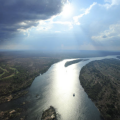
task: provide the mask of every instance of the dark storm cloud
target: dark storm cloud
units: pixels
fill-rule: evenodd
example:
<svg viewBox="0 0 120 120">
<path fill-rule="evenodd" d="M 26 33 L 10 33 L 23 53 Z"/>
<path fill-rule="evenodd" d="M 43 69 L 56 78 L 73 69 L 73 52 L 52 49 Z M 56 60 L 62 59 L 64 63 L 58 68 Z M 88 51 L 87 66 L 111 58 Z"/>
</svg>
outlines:
<svg viewBox="0 0 120 120">
<path fill-rule="evenodd" d="M 38 23 L 36 22 L 39 20 L 44 20 L 50 18 L 50 17 L 59 13 L 60 13 L 63 5 L 66 0 L 0 0 L 0 41 L 3 37 L 3 40 L 5 36 L 8 35 L 8 36 L 18 31 L 16 30 L 19 29 L 26 29 L 33 26 L 37 26 Z M 23 22 L 26 24 L 19 24 Z"/>
</svg>

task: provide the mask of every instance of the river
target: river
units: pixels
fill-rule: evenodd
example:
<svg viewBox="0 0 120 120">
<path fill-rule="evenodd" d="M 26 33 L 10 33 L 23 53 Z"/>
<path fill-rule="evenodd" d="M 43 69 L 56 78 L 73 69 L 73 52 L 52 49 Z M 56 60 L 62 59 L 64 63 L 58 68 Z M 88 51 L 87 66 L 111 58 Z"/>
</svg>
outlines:
<svg viewBox="0 0 120 120">
<path fill-rule="evenodd" d="M 73 59 L 66 59 L 57 63 L 52 65 L 47 72 L 37 77 L 36 77 L 31 86 L 27 89 L 30 92 L 24 97 L 22 97 L 16 100 L 14 100 L 6 104 L 3 104 L 4 107 L 9 107 L 11 108 L 18 107 L 23 101 L 27 104 L 23 105 L 25 110 L 23 114 L 25 116 L 26 120 L 40 120 L 43 111 L 51 106 L 55 107 L 55 108 L 57 112 L 58 120 L 102 120 L 100 116 L 100 114 L 94 103 L 88 97 L 81 85 L 80 83 L 79 76 L 81 68 L 85 65 L 91 61 L 104 59 L 105 58 L 114 58 L 117 56 L 105 56 L 107 57 L 103 57 L 87 58 L 90 59 L 86 61 L 82 61 L 78 63 L 70 65 L 71 66 L 65 67 L 64 65 L 67 61 L 71 61 Z M 75 96 L 73 96 L 73 93 L 75 93 Z"/>
</svg>

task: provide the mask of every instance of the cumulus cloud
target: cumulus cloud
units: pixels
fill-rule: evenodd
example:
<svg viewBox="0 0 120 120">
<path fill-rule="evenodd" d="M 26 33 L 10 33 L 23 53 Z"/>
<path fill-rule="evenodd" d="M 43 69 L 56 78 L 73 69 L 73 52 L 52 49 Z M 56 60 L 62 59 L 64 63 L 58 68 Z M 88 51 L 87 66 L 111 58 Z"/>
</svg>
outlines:
<svg viewBox="0 0 120 120">
<path fill-rule="evenodd" d="M 36 1 L 30 0 L 17 0 L 19 1 L 13 0 L 0 0 L 0 40 L 1 40 L 5 39 L 6 35 L 8 37 L 13 36 L 13 34 L 16 34 L 17 30 L 24 30 L 29 28 L 33 26 L 37 26 L 39 20 L 44 20 L 48 19 L 52 16 L 56 15 L 60 13 L 62 9 L 62 7 L 67 0 L 34 0 Z"/>
<path fill-rule="evenodd" d="M 114 42 L 117 38 L 117 40 L 120 39 L 120 23 L 116 24 L 114 24 L 109 26 L 109 29 L 104 31 L 101 33 L 99 34 L 101 35 L 96 36 L 92 36 L 92 39 L 96 41 L 100 41 L 109 40 L 114 40 Z"/>
</svg>

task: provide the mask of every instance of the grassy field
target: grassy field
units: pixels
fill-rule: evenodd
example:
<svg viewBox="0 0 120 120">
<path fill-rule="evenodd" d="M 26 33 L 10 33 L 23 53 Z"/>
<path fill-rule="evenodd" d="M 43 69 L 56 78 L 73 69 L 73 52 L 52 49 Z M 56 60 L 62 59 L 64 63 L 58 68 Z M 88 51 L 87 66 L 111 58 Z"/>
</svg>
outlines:
<svg viewBox="0 0 120 120">
<path fill-rule="evenodd" d="M 0 80 L 4 80 L 12 77 L 16 75 L 17 73 L 18 75 L 18 72 L 16 68 L 13 68 L 9 66 L 7 66 L 4 64 L 3 66 L 3 63 L 0 67 L 2 74 L 0 74 Z M 3 67 L 4 65 L 4 69 Z"/>
<path fill-rule="evenodd" d="M 112 59 L 105 59 L 103 60 L 90 62 L 90 63 L 83 67 L 80 73 L 80 76 L 79 76 L 81 84 L 88 95 L 95 103 L 96 105 L 99 109 L 105 120 L 120 120 L 120 60 Z"/>
</svg>

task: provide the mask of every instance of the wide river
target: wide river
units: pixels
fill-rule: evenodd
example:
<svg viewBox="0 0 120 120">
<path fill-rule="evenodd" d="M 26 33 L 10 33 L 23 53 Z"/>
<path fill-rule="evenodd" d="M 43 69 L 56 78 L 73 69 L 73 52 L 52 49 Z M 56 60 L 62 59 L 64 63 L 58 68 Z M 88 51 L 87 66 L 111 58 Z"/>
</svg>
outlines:
<svg viewBox="0 0 120 120">
<path fill-rule="evenodd" d="M 80 83 L 79 76 L 81 68 L 85 65 L 91 61 L 104 59 L 105 58 L 116 58 L 116 56 L 105 56 L 107 57 L 102 57 L 88 58 L 89 60 L 80 62 L 75 64 L 73 64 L 67 67 L 64 66 L 67 61 L 70 61 L 74 59 L 66 59 L 57 63 L 52 65 L 47 72 L 35 78 L 35 79 L 32 84 L 28 89 L 29 93 L 24 97 L 18 99 L 6 104 L 6 107 L 11 107 L 17 106 L 21 104 L 21 101 L 27 103 L 23 106 L 25 110 L 23 114 L 26 116 L 26 120 L 40 120 L 43 110 L 44 110 L 50 107 L 48 106 L 53 106 L 55 107 L 58 114 L 58 120 L 101 120 L 100 114 L 94 103 L 88 97 L 81 85 Z M 73 97 L 73 93 L 75 93 L 75 97 Z"/>
</svg>

